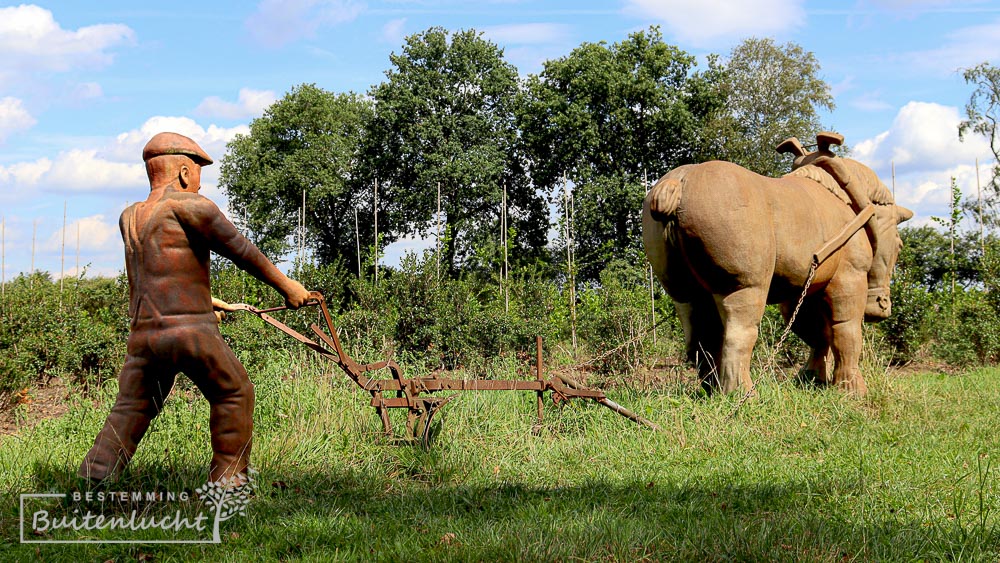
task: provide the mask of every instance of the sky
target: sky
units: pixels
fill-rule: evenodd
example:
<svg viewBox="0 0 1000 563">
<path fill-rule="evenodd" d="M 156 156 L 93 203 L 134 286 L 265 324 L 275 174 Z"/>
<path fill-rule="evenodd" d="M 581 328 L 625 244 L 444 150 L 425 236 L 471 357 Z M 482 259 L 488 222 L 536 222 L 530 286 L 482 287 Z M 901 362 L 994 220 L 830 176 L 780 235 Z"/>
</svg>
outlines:
<svg viewBox="0 0 1000 563">
<path fill-rule="evenodd" d="M 960 70 L 1000 59 L 1000 0 L 846 0 L 842 2 L 791 0 L 616 0 L 598 1 L 458 0 L 283 0 L 150 3 L 108 0 L 97 2 L 41 2 L 34 4 L 0 4 L 0 207 L 4 280 L 31 269 L 48 271 L 55 277 L 77 275 L 77 263 L 89 275 L 117 275 L 123 268 L 124 251 L 117 224 L 121 210 L 149 193 L 140 150 L 157 131 L 176 131 L 195 139 L 217 162 L 203 170 L 203 193 L 232 214 L 216 182 L 226 144 L 294 86 L 308 82 L 330 91 L 363 93 L 384 80 L 391 53 L 399 53 L 405 37 L 438 25 L 449 30 L 475 29 L 504 49 L 505 57 L 524 76 L 540 72 L 544 61 L 565 56 L 583 42 L 618 42 L 652 25 L 659 25 L 667 42 L 697 56 L 702 70 L 709 54 L 725 55 L 747 37 L 770 37 L 780 44 L 793 41 L 817 56 L 823 80 L 830 84 L 837 108 L 821 115 L 824 125 L 844 135 L 856 158 L 870 165 L 887 185 L 894 185 L 897 202 L 916 211 L 912 225 L 929 224 L 932 216 L 947 217 L 951 177 L 968 196 L 976 197 L 976 158 L 984 183 L 993 157 L 984 138 L 958 139 L 957 128 L 974 87 L 965 83 Z M 423 247 L 422 241 L 400 241 L 387 250 L 386 261 L 391 264 L 407 249 Z"/>
</svg>

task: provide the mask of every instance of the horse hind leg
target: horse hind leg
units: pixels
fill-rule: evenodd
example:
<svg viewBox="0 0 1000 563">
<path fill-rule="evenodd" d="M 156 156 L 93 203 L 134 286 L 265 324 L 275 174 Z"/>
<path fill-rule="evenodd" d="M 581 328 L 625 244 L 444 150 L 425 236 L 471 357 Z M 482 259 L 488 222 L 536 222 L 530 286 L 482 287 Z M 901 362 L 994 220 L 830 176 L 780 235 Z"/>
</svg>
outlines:
<svg viewBox="0 0 1000 563">
<path fill-rule="evenodd" d="M 688 361 L 697 367 L 702 388 L 709 394 L 719 387 L 718 375 L 719 371 L 718 361 L 721 354 L 723 327 L 717 311 L 708 294 L 690 303 L 675 302 L 675 308 L 685 334 L 686 353 Z"/>
<path fill-rule="evenodd" d="M 719 389 L 726 393 L 735 391 L 738 387 L 749 393 L 754 389 L 750 371 L 752 352 L 759 333 L 759 324 L 765 311 L 767 291 L 759 288 L 751 287 L 738 290 L 728 295 L 715 295 L 717 307 L 724 327 L 719 370 Z"/>
</svg>

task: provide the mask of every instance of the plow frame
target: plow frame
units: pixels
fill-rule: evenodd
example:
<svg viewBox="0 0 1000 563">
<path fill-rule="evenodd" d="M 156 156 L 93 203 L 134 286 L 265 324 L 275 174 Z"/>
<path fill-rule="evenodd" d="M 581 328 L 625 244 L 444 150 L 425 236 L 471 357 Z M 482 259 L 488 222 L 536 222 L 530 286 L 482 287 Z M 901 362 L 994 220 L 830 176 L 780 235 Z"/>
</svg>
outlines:
<svg viewBox="0 0 1000 563">
<path fill-rule="evenodd" d="M 232 304 L 230 310 L 250 312 L 335 364 L 356 384 L 371 395 L 370 405 L 379 417 L 386 437 L 395 436 L 387 409 L 407 409 L 406 440 L 419 440 L 423 447 L 429 448 L 432 435 L 432 420 L 440 409 L 463 391 L 520 391 L 535 392 L 537 397 L 537 423 L 542 424 L 544 393 L 551 392 L 553 402 L 557 404 L 574 398 L 590 399 L 641 425 L 660 431 L 657 425 L 609 399 L 602 390 L 587 388 L 565 375 L 557 374 L 547 380 L 544 376 L 541 337 L 536 337 L 535 379 L 521 380 L 456 379 L 438 378 L 433 373 L 426 377 L 407 378 L 398 364 L 390 358 L 377 362 L 361 364 L 348 354 L 340 341 L 337 330 L 324 298 L 320 292 L 313 292 L 307 306 L 318 306 L 323 327 L 316 323 L 308 325 L 320 342 L 302 334 L 274 317 L 269 313 L 286 310 L 285 306 L 261 309 L 245 304 Z M 392 378 L 373 378 L 369 374 L 387 369 Z M 444 391 L 456 392 L 448 396 L 428 395 Z"/>
</svg>

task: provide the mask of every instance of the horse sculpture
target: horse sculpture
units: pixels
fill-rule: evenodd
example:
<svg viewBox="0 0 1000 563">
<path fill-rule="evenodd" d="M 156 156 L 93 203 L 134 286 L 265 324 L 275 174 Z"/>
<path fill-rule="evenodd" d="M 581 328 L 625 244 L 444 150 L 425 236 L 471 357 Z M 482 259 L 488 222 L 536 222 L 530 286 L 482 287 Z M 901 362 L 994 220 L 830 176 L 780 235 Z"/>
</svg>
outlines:
<svg viewBox="0 0 1000 563">
<path fill-rule="evenodd" d="M 891 193 L 871 169 L 854 160 L 835 156 L 829 145 L 842 143 L 844 138 L 834 132 L 817 135 L 818 150 L 809 154 L 794 137 L 784 142 L 776 150 L 795 154 L 792 172 L 780 178 L 764 177 L 732 163 L 717 161 L 677 167 L 658 180 L 644 200 L 642 221 L 645 252 L 655 274 L 673 300 L 685 334 L 688 358 L 696 364 L 706 390 L 754 392 L 750 371 L 751 357 L 766 304 L 779 304 L 787 323 L 799 308 L 791 329 L 813 349 L 803 373 L 821 384 L 832 383 L 858 395 L 866 394 L 867 386 L 859 370 L 863 321 L 878 322 L 890 315 L 889 282 L 901 245 L 897 224 L 912 217 L 912 212 L 895 204 Z"/>
</svg>

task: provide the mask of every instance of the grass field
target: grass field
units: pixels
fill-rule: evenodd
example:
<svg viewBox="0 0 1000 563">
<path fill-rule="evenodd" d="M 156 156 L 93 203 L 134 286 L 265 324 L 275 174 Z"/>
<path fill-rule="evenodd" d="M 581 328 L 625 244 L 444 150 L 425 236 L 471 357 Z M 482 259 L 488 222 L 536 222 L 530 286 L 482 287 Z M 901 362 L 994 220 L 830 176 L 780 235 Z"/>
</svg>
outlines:
<svg viewBox="0 0 1000 563">
<path fill-rule="evenodd" d="M 1000 401 L 999 370 L 983 369 L 961 375 L 923 374 L 870 374 L 871 395 L 865 400 L 850 399 L 835 390 L 819 390 L 762 378 L 758 398 L 735 410 L 740 397 L 700 398 L 691 382 L 680 380 L 640 389 L 619 386 L 608 390 L 610 397 L 660 424 L 664 433 L 647 430 L 593 403 L 575 402 L 561 409 L 548 406 L 540 433 L 533 433 L 535 406 L 532 393 L 466 393 L 446 407 L 442 429 L 431 451 L 379 440 L 380 426 L 364 394 L 338 373 L 331 381 L 311 359 L 277 354 L 258 372 L 254 462 L 258 489 L 245 514 L 221 523 L 221 545 L 90 544 L 84 545 L 19 544 L 18 494 L 79 490 L 74 473 L 111 404 L 117 387 L 112 381 L 95 397 L 71 402 L 68 413 L 0 439 L 0 561 L 167 561 L 368 560 L 397 561 L 786 560 L 790 561 L 997 560 L 1000 556 L 997 417 Z M 129 471 L 113 491 L 191 491 L 206 481 L 209 447 L 207 403 L 191 387 L 180 385 L 146 437 Z"/>
</svg>

